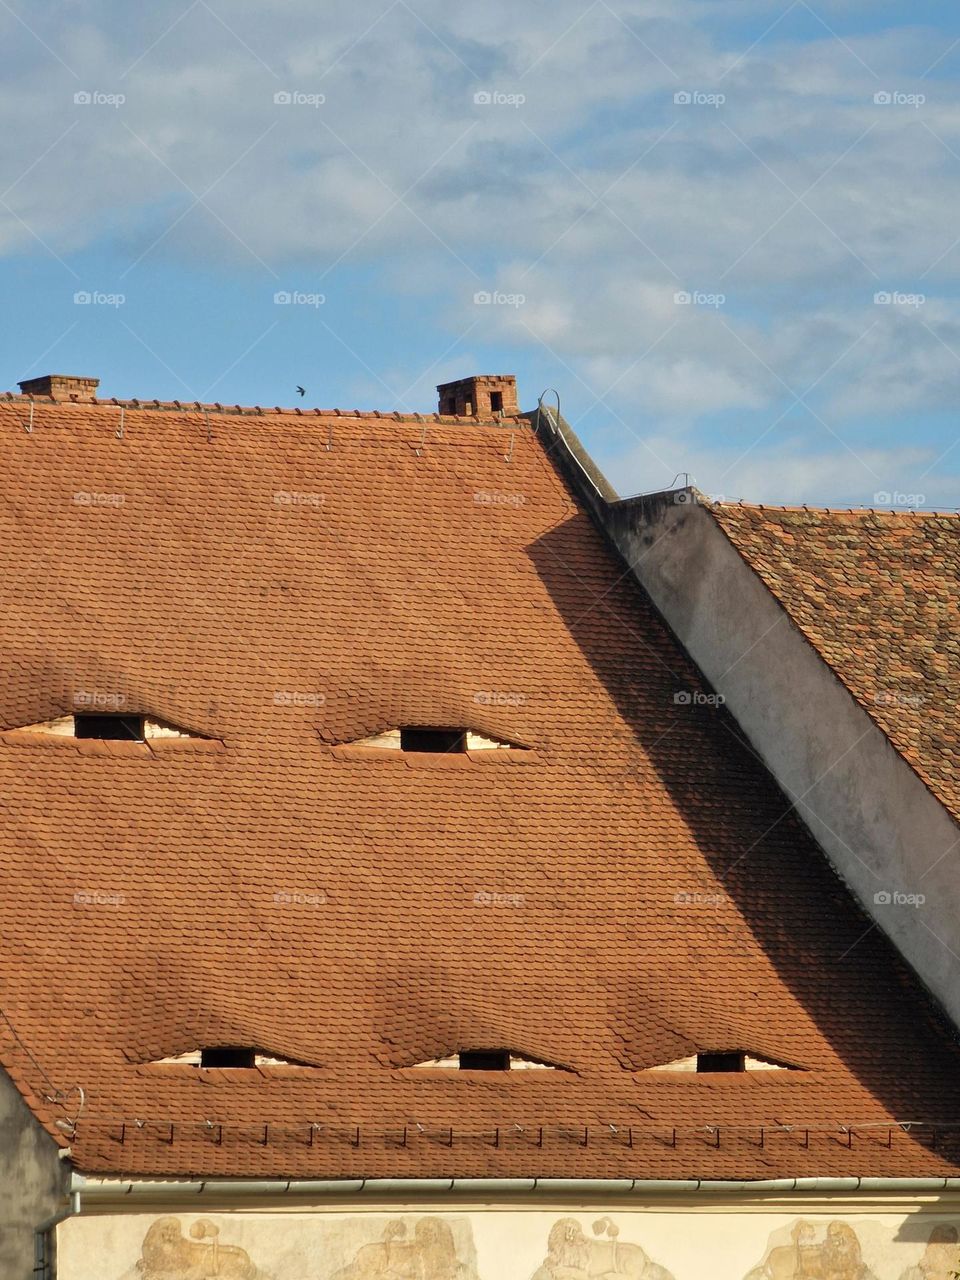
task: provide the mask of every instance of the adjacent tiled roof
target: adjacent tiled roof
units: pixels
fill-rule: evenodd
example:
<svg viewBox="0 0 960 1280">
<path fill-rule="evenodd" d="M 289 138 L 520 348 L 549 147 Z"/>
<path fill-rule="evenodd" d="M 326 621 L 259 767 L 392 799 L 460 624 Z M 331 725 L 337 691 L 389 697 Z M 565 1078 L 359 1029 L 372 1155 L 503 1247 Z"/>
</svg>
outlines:
<svg viewBox="0 0 960 1280">
<path fill-rule="evenodd" d="M 204 736 L 144 745 L 0 736 L 0 1050 L 0 1057 L 48 1126 L 58 1119 L 79 1168 L 93 1172 L 283 1176 L 596 1176 L 740 1178 L 957 1173 L 958 1052 L 892 948 L 866 921 L 723 713 L 695 699 L 699 678 L 636 583 L 573 501 L 532 430 L 522 425 L 216 412 L 126 407 L 121 438 L 116 407 L 40 404 L 0 401 L 1 728 L 41 724 L 82 706 L 118 704 Z M 531 749 L 433 757 L 340 749 L 385 729 L 415 723 L 466 727 Z M 502 1047 L 564 1070 L 440 1076 L 407 1068 L 464 1048 Z M 271 1056 L 314 1065 L 235 1073 L 147 1063 L 216 1043 L 255 1045 Z M 806 1069 L 716 1077 L 650 1072 L 698 1050 L 740 1049 Z"/>
<path fill-rule="evenodd" d="M 960 515 L 944 512 L 796 509 L 720 503 L 709 507 L 723 530 L 791 616 L 795 623 L 939 799 L 960 819 L 960 739 L 957 732 L 957 700 L 960 687 Z"/>
</svg>

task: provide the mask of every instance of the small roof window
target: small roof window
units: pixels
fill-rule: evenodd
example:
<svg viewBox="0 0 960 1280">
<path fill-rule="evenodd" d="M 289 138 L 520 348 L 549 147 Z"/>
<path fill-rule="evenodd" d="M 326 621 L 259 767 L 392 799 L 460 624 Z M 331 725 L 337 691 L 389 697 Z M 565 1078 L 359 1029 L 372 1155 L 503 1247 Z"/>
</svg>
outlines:
<svg viewBox="0 0 960 1280">
<path fill-rule="evenodd" d="M 744 1052 L 726 1052 L 698 1053 L 697 1058 L 696 1070 L 701 1073 L 740 1072 L 746 1070 L 746 1056 Z"/>
<path fill-rule="evenodd" d="M 82 739 L 117 740 L 143 742 L 145 738 L 144 723 L 144 716 L 124 714 L 74 714 L 74 736 Z"/>
<path fill-rule="evenodd" d="M 408 726 L 399 728 L 387 728 L 371 736 L 341 745 L 409 753 L 454 754 L 482 751 L 522 751 L 530 749 L 518 743 L 486 736 L 468 727 L 447 728 L 416 726 Z"/>
<path fill-rule="evenodd" d="M 448 1056 L 415 1064 L 414 1069 L 481 1071 L 555 1070 L 559 1069 L 553 1064 L 528 1058 L 506 1049 L 496 1048 L 462 1050 Z"/>
<path fill-rule="evenodd" d="M 205 1068 L 253 1068 L 256 1064 L 256 1052 L 254 1048 L 231 1046 L 204 1047 L 200 1052 L 200 1067 Z"/>
<path fill-rule="evenodd" d="M 496 1050 L 484 1049 L 482 1050 L 461 1050 L 459 1056 L 459 1070 L 510 1070 L 510 1054 L 508 1050 Z"/>
<path fill-rule="evenodd" d="M 121 741 L 146 744 L 158 739 L 186 739 L 213 740 L 198 732 L 157 718 L 148 713 L 131 711 L 83 711 L 77 710 L 40 723 L 15 727 L 4 731 L 5 740 L 16 740 L 22 737 L 74 738 L 95 741 Z M 120 703 L 127 700 L 121 696 Z"/>
<path fill-rule="evenodd" d="M 461 729 L 407 727 L 400 729 L 400 749 L 406 752 L 461 753 L 466 750 L 466 731 Z"/>
<path fill-rule="evenodd" d="M 758 1056 L 748 1051 L 739 1050 L 735 1051 L 725 1050 L 721 1051 L 706 1051 L 681 1059 L 644 1068 L 645 1071 L 657 1072 L 661 1071 L 674 1072 L 706 1073 L 710 1074 L 767 1071 L 797 1071 L 805 1069 L 791 1063 Z"/>
<path fill-rule="evenodd" d="M 256 1047 L 229 1045 L 212 1045 L 186 1051 L 175 1055 L 153 1060 L 149 1065 L 212 1069 L 247 1069 L 263 1067 L 306 1067 L 310 1064 L 287 1058 L 274 1056 Z"/>
</svg>

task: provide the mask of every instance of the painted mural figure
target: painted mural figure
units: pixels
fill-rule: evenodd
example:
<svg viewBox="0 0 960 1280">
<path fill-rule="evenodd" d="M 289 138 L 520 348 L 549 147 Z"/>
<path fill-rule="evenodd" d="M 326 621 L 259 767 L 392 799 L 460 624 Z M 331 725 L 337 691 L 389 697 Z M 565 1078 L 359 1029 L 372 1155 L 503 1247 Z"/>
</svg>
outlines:
<svg viewBox="0 0 960 1280">
<path fill-rule="evenodd" d="M 424 1217 L 417 1222 L 410 1239 L 405 1221 L 396 1220 L 387 1224 L 380 1241 L 361 1246 L 351 1262 L 334 1274 L 333 1280 L 478 1280 L 474 1267 L 459 1260 L 452 1231 L 447 1223 L 436 1217 Z"/>
<path fill-rule="evenodd" d="M 955 1275 L 960 1269 L 960 1245 L 957 1227 L 949 1224 L 939 1224 L 931 1230 L 924 1253 L 914 1267 L 909 1268 L 902 1273 L 900 1280 L 954 1280 Z"/>
<path fill-rule="evenodd" d="M 836 1219 L 829 1223 L 823 1239 L 818 1241 L 817 1226 L 801 1219 L 791 1228 L 791 1244 L 774 1246 L 760 1265 L 747 1274 L 746 1280 L 876 1280 L 862 1259 L 860 1242 L 853 1227 Z"/>
<path fill-rule="evenodd" d="M 144 1280 L 258 1280 L 259 1273 L 244 1249 L 219 1243 L 219 1227 L 207 1220 L 199 1219 L 189 1229 L 189 1239 L 183 1236 L 181 1222 L 175 1217 L 162 1217 L 152 1223 L 143 1240 L 140 1260 L 136 1263 L 138 1275 Z"/>
<path fill-rule="evenodd" d="M 575 1219 L 565 1218 L 557 1221 L 548 1234 L 546 1258 L 533 1276 L 533 1280 L 673 1280 L 671 1274 L 664 1268 L 653 1262 L 639 1245 L 619 1241 L 619 1228 L 608 1218 L 602 1218 L 593 1224 L 594 1239 L 589 1238 Z"/>
</svg>

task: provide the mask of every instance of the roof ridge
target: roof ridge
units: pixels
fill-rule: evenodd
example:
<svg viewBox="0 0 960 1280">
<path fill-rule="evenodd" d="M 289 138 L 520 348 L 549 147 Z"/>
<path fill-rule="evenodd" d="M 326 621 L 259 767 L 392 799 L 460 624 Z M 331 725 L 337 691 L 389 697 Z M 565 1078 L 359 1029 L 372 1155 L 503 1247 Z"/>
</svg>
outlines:
<svg viewBox="0 0 960 1280">
<path fill-rule="evenodd" d="M 868 515 L 899 517 L 903 516 L 912 517 L 930 515 L 938 515 L 956 517 L 960 516 L 960 508 L 890 507 L 822 507 L 809 504 L 795 505 L 751 502 L 742 499 L 709 501 L 703 504 L 714 509 L 735 510 L 739 508 L 750 510 L 773 512 L 805 512 L 813 514 L 836 515 Z"/>
<path fill-rule="evenodd" d="M 497 425 L 526 423 L 526 416 L 521 413 L 484 417 L 477 415 L 454 415 L 450 414 L 389 411 L 291 406 L 227 405 L 220 402 L 142 400 L 138 399 L 94 398 L 87 400 L 63 400 L 48 396 L 30 396 L 9 391 L 0 393 L 0 402 L 50 405 L 58 408 L 69 407 L 86 409 L 112 407 L 151 411 L 220 413 L 235 416 L 282 416 L 359 419 L 378 419 L 420 423 L 452 421 Z"/>
</svg>

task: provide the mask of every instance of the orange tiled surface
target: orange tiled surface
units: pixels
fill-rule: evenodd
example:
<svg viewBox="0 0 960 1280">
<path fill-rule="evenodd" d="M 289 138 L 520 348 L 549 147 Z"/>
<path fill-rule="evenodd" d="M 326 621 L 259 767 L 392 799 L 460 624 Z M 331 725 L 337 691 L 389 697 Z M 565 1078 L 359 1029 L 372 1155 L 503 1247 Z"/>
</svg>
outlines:
<svg viewBox="0 0 960 1280">
<path fill-rule="evenodd" d="M 791 615 L 796 624 L 940 800 L 960 819 L 960 742 L 957 735 L 956 689 L 960 686 L 960 517 L 956 513 L 839 511 L 719 504 L 709 508 L 728 536 Z"/>
<path fill-rule="evenodd" d="M 223 416 L 128 407 L 120 440 L 117 407 L 37 404 L 31 433 L 27 405 L 0 400 L 0 554 L 3 560 L 1 728 L 35 724 L 105 696 L 211 739 L 133 753 L 0 735 L 0 1029 L 0 1055 L 47 1125 L 65 1127 L 78 1167 L 93 1172 L 314 1176 L 608 1176 L 736 1178 L 957 1173 L 958 1054 L 903 966 L 864 918 L 719 712 L 674 701 L 698 679 L 642 593 L 574 504 L 529 429 L 469 423 L 296 415 Z M 465 725 L 534 750 L 450 760 L 359 755 L 337 748 L 401 723 Z M 500 1047 L 565 1066 L 566 1071 L 418 1077 L 404 1068 L 464 1047 Z M 232 1073 L 143 1064 L 216 1042 L 246 1043 L 314 1067 Z M 718 1078 L 638 1073 L 699 1050 L 744 1048 L 806 1071 Z M 891 1131 L 891 1119 L 941 1126 Z"/>
</svg>

